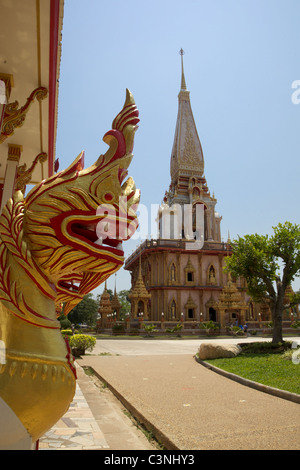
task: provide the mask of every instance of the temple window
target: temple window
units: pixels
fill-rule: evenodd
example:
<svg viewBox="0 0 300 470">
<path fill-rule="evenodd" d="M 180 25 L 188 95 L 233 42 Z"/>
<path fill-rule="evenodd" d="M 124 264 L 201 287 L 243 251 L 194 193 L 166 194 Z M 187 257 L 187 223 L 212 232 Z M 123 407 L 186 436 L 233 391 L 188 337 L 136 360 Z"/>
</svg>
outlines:
<svg viewBox="0 0 300 470">
<path fill-rule="evenodd" d="M 193 319 L 194 317 L 194 310 L 193 308 L 189 308 L 188 311 L 188 319 Z"/>
<path fill-rule="evenodd" d="M 195 318 L 195 314 L 197 306 L 190 295 L 189 296 L 187 303 L 185 305 L 185 316 L 186 320 L 194 320 Z"/>
<path fill-rule="evenodd" d="M 193 190 L 193 198 L 196 199 L 200 198 L 200 191 L 198 187 L 194 187 Z"/>
<path fill-rule="evenodd" d="M 189 257 L 188 260 L 188 262 L 185 268 L 185 282 L 190 285 L 192 282 L 194 285 L 195 281 L 195 269 Z"/>
<path fill-rule="evenodd" d="M 138 303 L 138 316 L 140 316 L 140 314 L 144 313 L 144 302 L 140 300 Z"/>
</svg>

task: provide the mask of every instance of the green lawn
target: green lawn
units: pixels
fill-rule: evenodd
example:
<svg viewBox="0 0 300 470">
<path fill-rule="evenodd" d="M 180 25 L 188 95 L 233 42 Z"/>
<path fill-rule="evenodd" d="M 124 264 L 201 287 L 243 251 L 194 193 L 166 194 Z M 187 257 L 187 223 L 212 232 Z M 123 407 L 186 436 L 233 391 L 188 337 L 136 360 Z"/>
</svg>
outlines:
<svg viewBox="0 0 300 470">
<path fill-rule="evenodd" d="M 286 359 L 284 354 L 245 354 L 243 353 L 236 357 L 228 359 L 224 358 L 220 359 L 205 360 L 209 363 L 219 368 L 253 381 L 279 389 L 288 391 L 293 393 L 300 394 L 300 364 L 294 364 L 291 359 Z"/>
</svg>

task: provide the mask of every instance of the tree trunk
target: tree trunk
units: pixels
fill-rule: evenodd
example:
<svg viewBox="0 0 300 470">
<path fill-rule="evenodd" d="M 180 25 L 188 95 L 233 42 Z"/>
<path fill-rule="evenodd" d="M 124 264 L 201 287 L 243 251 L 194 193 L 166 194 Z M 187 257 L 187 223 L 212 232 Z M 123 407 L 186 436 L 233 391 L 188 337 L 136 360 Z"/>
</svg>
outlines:
<svg viewBox="0 0 300 470">
<path fill-rule="evenodd" d="M 273 332 L 272 343 L 277 344 L 275 343 L 283 342 L 282 323 L 282 313 L 281 309 L 276 308 L 273 314 Z"/>
<path fill-rule="evenodd" d="M 284 294 L 285 290 L 284 290 L 281 285 L 278 291 L 277 299 L 274 303 L 272 307 L 272 312 L 273 332 L 272 343 L 277 344 L 275 343 L 283 342 L 282 322 L 283 302 Z"/>
</svg>

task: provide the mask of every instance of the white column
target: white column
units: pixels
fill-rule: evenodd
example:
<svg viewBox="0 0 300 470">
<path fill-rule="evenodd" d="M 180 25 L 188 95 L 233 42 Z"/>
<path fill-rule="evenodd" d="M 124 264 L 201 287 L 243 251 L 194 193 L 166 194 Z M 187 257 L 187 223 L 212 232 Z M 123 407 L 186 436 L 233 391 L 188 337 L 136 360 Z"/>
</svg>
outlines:
<svg viewBox="0 0 300 470">
<path fill-rule="evenodd" d="M 5 111 L 5 107 L 8 102 L 11 93 L 11 89 L 14 85 L 13 80 L 13 76 L 9 74 L 0 73 L 0 135 L 1 133 L 2 124 L 3 120 Z"/>
<path fill-rule="evenodd" d="M 3 192 L 1 206 L 1 212 L 6 203 L 8 199 L 12 197 L 14 190 L 15 183 L 17 170 L 22 150 L 22 146 L 18 145 L 10 144 L 8 146 L 8 154 L 6 166 L 6 170 L 5 174 Z"/>
</svg>

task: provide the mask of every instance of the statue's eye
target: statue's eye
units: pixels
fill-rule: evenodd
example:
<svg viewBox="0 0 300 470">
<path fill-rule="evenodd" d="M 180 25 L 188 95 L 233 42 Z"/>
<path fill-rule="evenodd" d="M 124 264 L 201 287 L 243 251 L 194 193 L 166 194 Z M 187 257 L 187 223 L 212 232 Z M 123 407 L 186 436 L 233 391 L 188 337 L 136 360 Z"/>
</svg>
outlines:
<svg viewBox="0 0 300 470">
<path fill-rule="evenodd" d="M 106 203 L 107 202 L 111 202 L 114 198 L 114 196 L 110 193 L 106 193 L 103 197 Z"/>
</svg>

